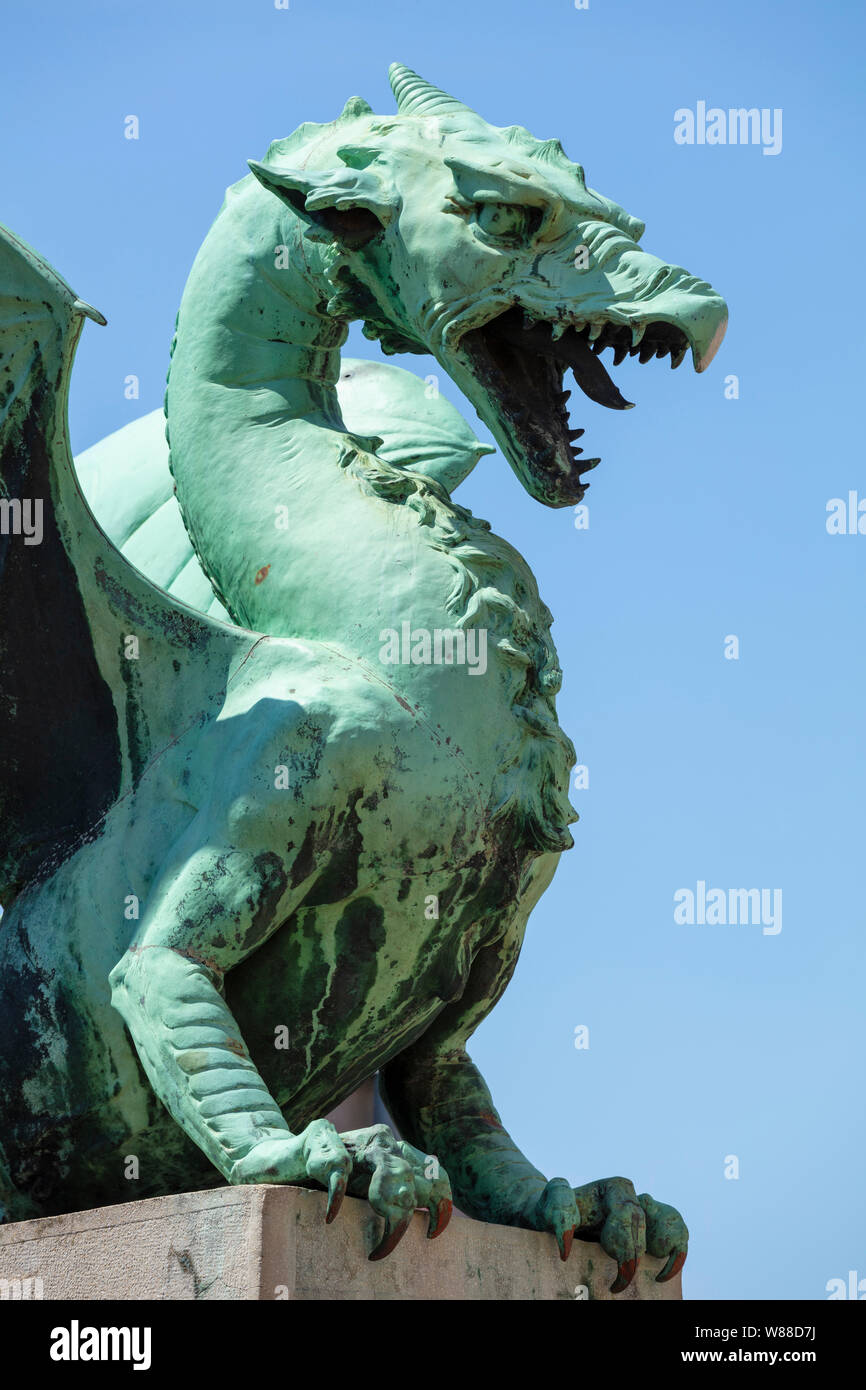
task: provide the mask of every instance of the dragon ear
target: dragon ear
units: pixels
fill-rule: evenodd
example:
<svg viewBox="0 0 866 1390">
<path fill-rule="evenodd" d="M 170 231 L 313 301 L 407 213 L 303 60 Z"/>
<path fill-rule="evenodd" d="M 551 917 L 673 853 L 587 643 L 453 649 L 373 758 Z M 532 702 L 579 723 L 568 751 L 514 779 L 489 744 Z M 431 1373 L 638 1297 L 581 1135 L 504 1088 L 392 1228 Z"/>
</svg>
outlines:
<svg viewBox="0 0 866 1390">
<path fill-rule="evenodd" d="M 398 197 L 383 170 L 370 167 L 375 159 L 375 151 L 365 151 L 366 167 L 338 167 L 327 169 L 295 169 L 249 160 L 249 167 L 264 186 L 299 212 L 325 228 L 350 247 L 362 246 L 391 222 L 398 208 Z M 363 163 L 351 146 L 338 152 L 356 165 Z"/>
</svg>

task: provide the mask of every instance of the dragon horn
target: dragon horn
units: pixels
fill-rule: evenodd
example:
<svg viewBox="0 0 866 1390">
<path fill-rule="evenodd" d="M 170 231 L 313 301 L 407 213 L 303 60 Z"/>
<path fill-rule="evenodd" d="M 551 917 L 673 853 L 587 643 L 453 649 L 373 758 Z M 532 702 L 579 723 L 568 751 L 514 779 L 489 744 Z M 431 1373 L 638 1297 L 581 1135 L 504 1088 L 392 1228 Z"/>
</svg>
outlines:
<svg viewBox="0 0 866 1390">
<path fill-rule="evenodd" d="M 403 115 L 443 115 L 447 114 L 477 116 L 475 112 L 443 91 L 430 84 L 409 68 L 395 62 L 389 67 L 389 81 L 397 102 L 398 112 Z"/>
</svg>

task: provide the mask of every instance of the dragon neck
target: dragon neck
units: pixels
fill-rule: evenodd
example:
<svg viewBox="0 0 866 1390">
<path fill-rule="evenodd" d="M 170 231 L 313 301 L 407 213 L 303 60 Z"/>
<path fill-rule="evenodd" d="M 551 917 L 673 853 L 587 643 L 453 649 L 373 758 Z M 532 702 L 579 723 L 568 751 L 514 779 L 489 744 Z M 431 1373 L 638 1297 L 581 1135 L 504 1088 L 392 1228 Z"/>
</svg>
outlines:
<svg viewBox="0 0 866 1390">
<path fill-rule="evenodd" d="M 277 582 L 264 585 L 260 573 L 303 564 L 302 538 L 317 530 L 322 545 L 323 515 L 341 513 L 341 467 L 347 452 L 378 443 L 348 434 L 335 389 L 350 315 L 339 313 L 340 291 L 336 283 L 339 257 L 333 245 L 249 176 L 228 190 L 225 202 L 192 267 L 178 315 L 166 393 L 167 434 L 178 502 L 193 546 L 220 599 L 237 622 L 278 635 L 294 634 Z"/>
<path fill-rule="evenodd" d="M 184 521 L 200 562 L 233 619 L 261 633 L 334 642 L 381 674 L 382 629 L 399 631 L 406 619 L 417 629 L 480 627 L 488 632 L 496 692 L 518 718 L 508 724 L 508 746 L 492 784 L 492 815 L 518 814 L 538 847 L 562 849 L 569 843 L 567 784 L 573 750 L 556 723 L 552 697 L 560 676 L 549 634 L 550 618 L 524 560 L 430 478 L 386 462 L 374 453 L 378 442 L 349 434 L 340 412 L 335 387 L 348 317 L 358 317 L 364 306 L 348 304 L 338 254 L 252 178 L 234 187 L 195 260 L 178 316 L 166 401 L 171 464 Z M 443 679 L 439 668 L 402 664 L 388 668 L 388 679 L 418 701 L 432 699 L 430 682 Z M 488 721 L 485 701 L 465 708 L 462 719 Z"/>
<path fill-rule="evenodd" d="M 302 220 L 249 176 L 228 190 L 226 200 L 194 263 L 179 312 L 169 380 L 174 385 L 178 375 L 178 347 L 186 330 L 196 341 L 196 365 L 213 385 L 251 389 L 273 387 L 280 392 L 284 417 L 317 420 L 326 427 L 342 426 L 335 390 L 340 368 L 340 349 L 347 336 L 348 320 L 335 315 L 336 296 L 327 274 L 337 259 L 330 243 L 310 234 Z"/>
</svg>

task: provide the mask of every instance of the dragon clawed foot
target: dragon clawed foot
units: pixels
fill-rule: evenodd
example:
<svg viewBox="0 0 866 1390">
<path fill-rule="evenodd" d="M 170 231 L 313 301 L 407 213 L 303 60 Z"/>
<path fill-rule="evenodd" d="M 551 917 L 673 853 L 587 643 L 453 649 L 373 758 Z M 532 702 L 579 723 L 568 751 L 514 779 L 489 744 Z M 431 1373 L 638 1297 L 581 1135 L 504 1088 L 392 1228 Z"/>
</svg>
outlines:
<svg viewBox="0 0 866 1390">
<path fill-rule="evenodd" d="M 452 1194 L 448 1177 L 434 1155 L 425 1155 L 407 1143 L 397 1140 L 387 1125 L 378 1125 L 340 1135 L 330 1120 L 314 1120 L 301 1134 L 275 1137 L 261 1142 L 235 1164 L 230 1176 L 231 1183 L 277 1182 L 300 1184 L 314 1182 L 329 1193 L 325 1220 L 329 1225 L 337 1216 L 345 1194 L 366 1198 L 374 1212 L 385 1221 L 384 1230 L 369 1259 L 377 1262 L 392 1252 L 406 1232 L 415 1209 L 426 1209 L 429 1214 L 428 1238 L 435 1238 L 445 1230 L 452 1212 Z"/>
<path fill-rule="evenodd" d="M 416 1209 L 426 1209 L 429 1214 L 428 1238 L 435 1238 L 445 1230 L 452 1213 L 452 1197 L 449 1178 L 435 1156 L 424 1154 L 406 1142 L 397 1140 L 387 1125 L 381 1124 L 340 1136 L 352 1159 L 352 1171 L 348 1186 L 351 1195 L 365 1197 L 374 1211 L 384 1219 L 385 1225 L 380 1241 L 368 1257 L 372 1261 L 380 1260 L 392 1252 L 404 1235 Z"/>
<path fill-rule="evenodd" d="M 674 1208 L 656 1201 L 648 1194 L 637 1195 L 631 1181 L 617 1177 L 574 1189 L 564 1178 L 554 1178 L 547 1183 L 536 1206 L 535 1223 L 537 1229 L 552 1232 L 557 1242 L 561 1259 L 568 1260 L 575 1234 L 581 1239 L 598 1241 L 604 1251 L 617 1261 L 618 1273 L 609 1291 L 615 1295 L 622 1292 L 631 1284 L 644 1252 L 666 1261 L 656 1278 L 657 1282 L 665 1282 L 675 1277 L 686 1260 L 689 1234 L 681 1216 Z"/>
</svg>

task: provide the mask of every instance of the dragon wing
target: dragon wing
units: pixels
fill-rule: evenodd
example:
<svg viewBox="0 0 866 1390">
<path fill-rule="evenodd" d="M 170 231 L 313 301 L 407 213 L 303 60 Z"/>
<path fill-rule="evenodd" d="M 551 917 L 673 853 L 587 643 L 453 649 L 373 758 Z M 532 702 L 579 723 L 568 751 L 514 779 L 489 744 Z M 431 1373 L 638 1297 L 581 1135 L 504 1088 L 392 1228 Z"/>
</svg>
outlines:
<svg viewBox="0 0 866 1390">
<path fill-rule="evenodd" d="M 174 491 L 163 412 L 160 408 L 133 421 L 76 456 L 75 467 L 82 491 L 99 523 L 130 562 L 162 588 L 197 610 L 231 622 L 223 605 L 218 601 L 192 547 Z"/>
<path fill-rule="evenodd" d="M 93 834 L 110 806 L 133 787 L 148 764 L 181 733 L 212 715 L 220 707 L 231 672 L 259 636 L 206 616 L 157 588 L 125 558 L 97 523 L 79 487 L 70 452 L 66 411 L 72 362 L 85 317 L 104 323 L 31 248 L 0 226 L 0 900 L 6 907 L 23 887 Z"/>
</svg>

